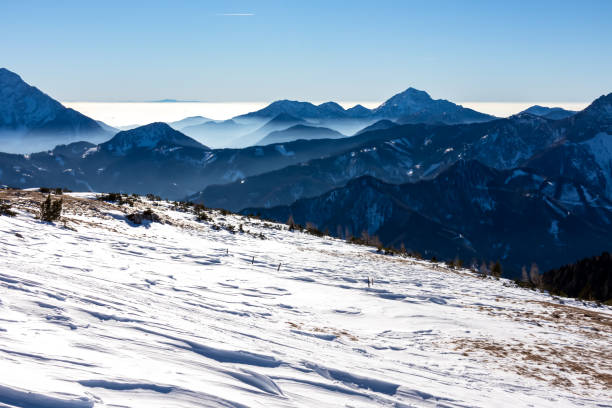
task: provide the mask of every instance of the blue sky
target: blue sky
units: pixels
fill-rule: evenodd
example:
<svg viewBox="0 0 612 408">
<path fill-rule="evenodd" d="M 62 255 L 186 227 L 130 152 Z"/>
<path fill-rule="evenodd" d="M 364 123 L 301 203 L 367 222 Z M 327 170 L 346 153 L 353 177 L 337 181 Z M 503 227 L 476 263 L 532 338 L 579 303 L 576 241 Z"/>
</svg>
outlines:
<svg viewBox="0 0 612 408">
<path fill-rule="evenodd" d="M 267 101 L 279 99 L 366 101 L 382 100 L 410 86 L 428 91 L 433 97 L 461 101 L 588 101 L 612 89 L 612 1 L 351 1 L 112 1 L 45 1 L 1 0 L 0 5 L 0 65 L 22 74 L 23 78 L 60 100 L 103 101 L 126 101 L 170 98 L 209 101 Z"/>
</svg>

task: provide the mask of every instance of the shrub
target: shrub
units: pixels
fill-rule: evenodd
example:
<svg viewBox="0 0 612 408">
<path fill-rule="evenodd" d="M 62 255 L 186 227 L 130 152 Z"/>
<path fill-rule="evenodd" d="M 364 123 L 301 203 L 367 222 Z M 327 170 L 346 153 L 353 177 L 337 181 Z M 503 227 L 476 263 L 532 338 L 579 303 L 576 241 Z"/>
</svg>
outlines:
<svg viewBox="0 0 612 408">
<path fill-rule="evenodd" d="M 307 222 L 306 225 L 306 229 L 307 233 L 320 237 L 324 236 L 324 233 L 317 228 L 313 223 Z"/>
<path fill-rule="evenodd" d="M 199 221 L 209 221 L 210 219 L 205 210 L 205 208 L 203 204 L 195 204 L 193 207 L 193 212 L 196 216 L 196 220 Z"/>
<path fill-rule="evenodd" d="M 109 202 L 113 202 L 119 205 L 126 204 L 133 207 L 135 202 L 138 200 L 138 196 L 134 197 L 134 196 L 123 195 L 120 193 L 107 193 L 97 197 L 97 200 L 102 201 Z"/>
<path fill-rule="evenodd" d="M 50 193 L 46 199 L 41 205 L 40 210 L 40 219 L 43 221 L 51 222 L 59 219 L 61 216 L 63 201 L 62 199 L 56 200 L 52 200 Z"/>
<path fill-rule="evenodd" d="M 152 194 L 148 193 L 150 194 L 146 194 L 146 198 L 151 201 L 161 201 L 161 197 L 157 195 Z"/>
<path fill-rule="evenodd" d="M 16 214 L 13 210 L 12 212 L 12 207 L 10 203 L 8 202 L 0 202 L 0 215 L 11 216 L 15 216 Z"/>
<path fill-rule="evenodd" d="M 135 224 L 141 225 L 144 220 L 153 222 L 157 222 L 161 223 L 161 218 L 155 213 L 151 209 L 147 209 L 141 212 L 138 212 L 127 215 L 126 218 Z"/>
<path fill-rule="evenodd" d="M 122 201 L 122 197 L 121 193 L 107 193 L 97 197 L 97 200 L 101 201 L 112 202 L 118 202 Z"/>
<path fill-rule="evenodd" d="M 454 260 L 446 261 L 446 264 L 449 268 L 454 269 L 458 269 L 463 268 L 464 264 L 463 260 L 459 259 L 461 258 L 456 257 Z"/>
</svg>

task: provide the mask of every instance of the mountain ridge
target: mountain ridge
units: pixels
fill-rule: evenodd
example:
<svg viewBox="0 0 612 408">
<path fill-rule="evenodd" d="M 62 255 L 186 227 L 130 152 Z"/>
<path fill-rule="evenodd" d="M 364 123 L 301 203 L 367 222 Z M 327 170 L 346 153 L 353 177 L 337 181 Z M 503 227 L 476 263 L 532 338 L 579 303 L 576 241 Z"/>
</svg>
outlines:
<svg viewBox="0 0 612 408">
<path fill-rule="evenodd" d="M 521 267 L 535 262 L 543 268 L 553 268 L 575 259 L 588 250 L 602 250 L 612 244 L 612 202 L 604 198 L 588 201 L 597 194 L 580 195 L 586 188 L 569 180 L 545 178 L 528 169 L 495 170 L 475 160 L 457 162 L 433 179 L 401 184 L 388 184 L 368 175 L 353 179 L 344 186 L 315 197 L 301 199 L 288 206 L 243 209 L 242 214 L 259 214 L 263 217 L 282 222 L 291 217 L 303 226 L 308 222 L 341 238 L 347 238 L 346 230 L 350 236 L 360 236 L 365 229 L 370 236 L 377 235 L 384 245 L 401 246 L 440 259 L 460 258 L 467 262 L 500 260 L 511 276 L 518 276 Z M 528 231 L 517 219 L 531 219 Z M 554 242 L 551 246 L 541 247 L 542 242 Z"/>
<path fill-rule="evenodd" d="M 4 139 L 5 149 L 9 143 L 16 148 L 29 149 L 36 145 L 49 147 L 70 141 L 85 140 L 100 142 L 111 137 L 113 132 L 108 132 L 94 120 L 72 109 L 66 107 L 37 88 L 28 84 L 17 74 L 5 68 L 0 68 L 0 138 Z"/>
</svg>

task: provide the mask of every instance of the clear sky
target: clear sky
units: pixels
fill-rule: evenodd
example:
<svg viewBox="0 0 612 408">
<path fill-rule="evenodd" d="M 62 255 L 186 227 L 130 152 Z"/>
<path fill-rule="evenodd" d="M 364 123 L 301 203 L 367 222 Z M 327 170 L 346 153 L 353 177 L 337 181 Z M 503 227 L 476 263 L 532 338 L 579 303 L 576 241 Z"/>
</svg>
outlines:
<svg viewBox="0 0 612 408">
<path fill-rule="evenodd" d="M 328 1 L 230 1 L 182 0 L 168 1 L 0 0 L 0 65 L 12 70 L 60 101 L 138 101 L 170 98 L 207 101 L 270 101 L 274 99 L 380 101 L 410 86 L 428 91 L 433 97 L 461 101 L 589 101 L 612 90 L 612 0 L 543 1 L 434 1 Z"/>
</svg>

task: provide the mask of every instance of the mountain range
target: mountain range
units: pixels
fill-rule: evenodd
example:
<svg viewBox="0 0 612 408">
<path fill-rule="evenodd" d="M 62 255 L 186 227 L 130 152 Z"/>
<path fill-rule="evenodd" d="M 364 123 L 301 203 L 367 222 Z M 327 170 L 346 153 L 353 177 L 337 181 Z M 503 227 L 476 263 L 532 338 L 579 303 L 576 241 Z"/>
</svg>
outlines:
<svg viewBox="0 0 612 408">
<path fill-rule="evenodd" d="M 341 238 L 358 237 L 365 231 L 371 236 L 378 236 L 383 245 L 418 252 L 430 258 L 447 259 L 460 258 L 467 264 L 479 264 L 484 261 L 500 260 L 507 273 L 518 276 L 523 266 L 529 267 L 535 261 L 544 270 L 570 262 L 590 252 L 598 253 L 612 246 L 612 201 L 571 180 L 548 178 L 528 169 L 496 170 L 475 160 L 460 160 L 434 178 L 413 183 L 389 184 L 368 176 L 350 180 L 346 186 L 325 193 L 317 197 L 299 200 L 288 206 L 242 210 L 246 214 L 259 214 L 264 218 L 284 222 L 292 217 L 295 222 L 304 225 L 308 222 Z"/>
<path fill-rule="evenodd" d="M 562 120 L 552 120 L 524 113 L 504 119 L 464 125 L 395 125 L 391 122 L 383 122 L 381 127 L 372 124 L 373 130 L 361 133 L 370 136 L 358 148 L 273 171 L 248 177 L 229 184 L 210 186 L 192 198 L 212 206 L 238 210 L 248 207 L 267 207 L 290 204 L 299 198 L 312 197 L 343 185 L 353 178 L 369 175 L 390 183 L 403 183 L 433 178 L 458 160 L 477 160 L 495 169 L 510 169 L 522 166 L 533 167 L 550 176 L 575 179 L 595 190 L 603 189 L 607 198 L 612 199 L 610 160 L 612 153 L 610 138 L 596 132 L 607 129 L 604 121 L 590 131 L 586 125 L 597 121 L 580 119 L 588 116 L 606 117 L 605 111 L 600 109 L 601 104 L 610 104 L 609 96 L 597 100 L 575 117 Z M 588 141 L 574 142 L 576 133 L 584 134 Z"/>
<path fill-rule="evenodd" d="M 304 125 L 319 128 L 319 135 L 327 134 L 334 137 L 341 137 L 336 133 L 329 133 L 333 131 L 346 135 L 353 135 L 367 127 L 381 121 L 403 123 L 451 124 L 485 122 L 496 118 L 444 100 L 434 100 L 426 92 L 411 88 L 395 95 L 373 110 L 359 105 L 346 109 L 334 102 L 328 102 L 317 105 L 307 102 L 284 100 L 276 101 L 260 110 L 235 117 L 231 120 L 215 124 L 208 122 L 178 129 L 206 144 L 217 147 L 245 147 L 269 142 L 262 140 L 272 132 L 286 130 L 295 125 Z M 302 137 L 313 138 L 311 134 L 306 135 L 299 132 L 289 132 L 279 139 L 286 142 Z M 275 140 L 274 137 L 266 140 Z"/>
<path fill-rule="evenodd" d="M 295 164 L 354 148 L 367 141 L 372 135 L 362 135 L 354 138 L 324 139 L 314 141 L 300 140 L 288 143 L 257 146 L 241 149 L 212 149 L 173 129 L 165 123 L 154 123 L 139 128 L 120 132 L 108 141 L 97 145 L 86 142 L 81 142 L 58 146 L 52 150 L 24 155 L 20 154 L 0 153 L 0 179 L 2 184 L 22 188 L 36 186 L 62 186 L 72 190 L 99 191 L 118 191 L 143 194 L 152 193 L 176 200 L 195 193 L 207 185 L 232 182 L 256 174 L 265 173 Z"/>
<path fill-rule="evenodd" d="M 580 113 L 536 106 L 508 118 L 494 118 L 442 100 L 433 100 L 425 92 L 410 88 L 371 110 L 358 105 L 348 110 L 333 102 L 316 105 L 305 102 L 278 101 L 261 110 L 224 121 L 213 121 L 198 116 L 169 124 L 155 123 L 122 132 L 67 108 L 21 80 L 17 75 L 2 69 L 1 135 L 5 152 L 0 154 L 0 184 L 16 187 L 60 186 L 75 190 L 154 194 L 173 199 L 189 199 L 210 206 L 255 213 L 283 222 L 291 215 L 299 223 L 309 222 L 338 236 L 367 234 L 378 235 L 384 245 L 405 247 L 434 257 L 501 261 L 514 275 L 524 265 L 535 262 L 545 267 L 555 267 L 604 250 L 609 244 L 612 201 L 612 94 L 601 96 Z M 44 136 L 50 140 L 80 140 L 37 153 L 23 154 L 10 153 L 9 140 L 18 140 L 22 148 Z M 346 136 L 337 130 L 343 126 L 358 129 Z M 233 143 L 247 148 L 218 148 Z"/>
</svg>

